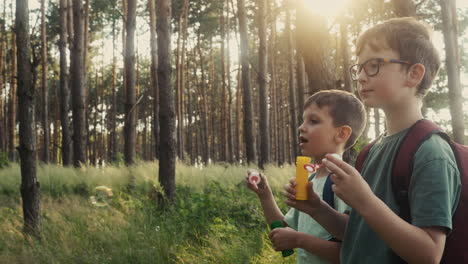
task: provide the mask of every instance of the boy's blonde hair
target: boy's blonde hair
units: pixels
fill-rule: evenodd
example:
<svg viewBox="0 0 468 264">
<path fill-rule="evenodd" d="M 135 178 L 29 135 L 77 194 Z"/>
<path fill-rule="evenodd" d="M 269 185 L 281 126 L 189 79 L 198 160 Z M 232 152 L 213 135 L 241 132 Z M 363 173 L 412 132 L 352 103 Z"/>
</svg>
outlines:
<svg viewBox="0 0 468 264">
<path fill-rule="evenodd" d="M 364 130 L 366 122 L 366 112 L 363 104 L 354 94 L 340 90 L 322 90 L 307 98 L 304 106 L 304 110 L 313 104 L 315 104 L 320 108 L 327 106 L 329 107 L 329 114 L 333 120 L 333 125 L 337 127 L 345 125 L 350 126 L 352 130 L 351 136 L 346 143 L 345 149 L 352 147 Z"/>
<path fill-rule="evenodd" d="M 388 20 L 369 29 L 361 34 L 357 42 L 357 47 L 356 54 L 359 55 L 367 44 L 373 51 L 378 51 L 384 49 L 390 49 L 398 53 L 401 58 L 384 58 L 387 59 L 398 59 L 411 62 L 412 64 L 421 63 L 425 68 L 425 74 L 421 82 L 417 88 L 417 95 L 423 97 L 425 96 L 439 70 L 441 62 L 437 51 L 431 40 L 432 30 L 428 25 L 411 17 L 406 17 L 402 18 L 397 18 Z"/>
</svg>

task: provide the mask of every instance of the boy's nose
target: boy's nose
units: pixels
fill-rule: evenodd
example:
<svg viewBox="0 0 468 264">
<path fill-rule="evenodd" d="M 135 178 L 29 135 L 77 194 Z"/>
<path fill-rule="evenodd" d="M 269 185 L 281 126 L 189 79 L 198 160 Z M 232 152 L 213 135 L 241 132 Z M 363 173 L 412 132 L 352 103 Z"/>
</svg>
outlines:
<svg viewBox="0 0 468 264">
<path fill-rule="evenodd" d="M 360 70 L 362 71 L 358 74 L 357 79 L 357 81 L 361 84 L 366 82 L 368 77 L 364 70 Z"/>
<path fill-rule="evenodd" d="M 298 128 L 299 133 L 300 132 L 303 131 L 303 127 L 304 123 L 302 123 Z"/>
</svg>

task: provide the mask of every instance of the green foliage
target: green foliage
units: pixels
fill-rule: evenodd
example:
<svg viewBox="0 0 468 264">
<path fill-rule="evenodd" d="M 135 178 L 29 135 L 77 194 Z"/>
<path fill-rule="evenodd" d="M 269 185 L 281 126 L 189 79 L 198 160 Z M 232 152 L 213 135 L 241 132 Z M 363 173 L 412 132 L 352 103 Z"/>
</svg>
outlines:
<svg viewBox="0 0 468 264">
<path fill-rule="evenodd" d="M 281 254 L 273 250 L 267 238 L 268 229 L 256 196 L 245 187 L 244 178 L 247 167 L 212 165 L 201 168 L 190 167 L 181 163 L 177 164 L 176 181 L 177 198 L 172 206 L 159 206 L 154 192 L 160 189 L 157 182 L 157 163 L 142 163 L 129 168 L 124 167 L 86 168 L 79 169 L 65 168 L 49 165 L 39 167 L 38 176 L 41 183 L 41 193 L 42 241 L 25 241 L 21 232 L 22 222 L 21 203 L 18 193 L 20 177 L 19 166 L 15 163 L 9 168 L 0 170 L 0 233 L 0 259 L 6 263 L 258 263 L 295 263 L 295 257 L 290 257 L 284 262 Z M 268 176 L 279 205 L 283 211 L 287 210 L 280 193 L 283 185 L 294 171 L 292 167 L 280 168 L 269 166 L 265 172 Z M 97 185 L 105 185 L 113 189 L 113 194 L 106 207 L 95 207 L 90 199 Z M 130 173 L 135 177 L 135 189 L 131 194 L 127 192 L 126 187 Z"/>
<path fill-rule="evenodd" d="M 6 152 L 0 152 L 0 169 L 6 168 L 9 164 L 9 162 L 8 157 Z"/>
</svg>

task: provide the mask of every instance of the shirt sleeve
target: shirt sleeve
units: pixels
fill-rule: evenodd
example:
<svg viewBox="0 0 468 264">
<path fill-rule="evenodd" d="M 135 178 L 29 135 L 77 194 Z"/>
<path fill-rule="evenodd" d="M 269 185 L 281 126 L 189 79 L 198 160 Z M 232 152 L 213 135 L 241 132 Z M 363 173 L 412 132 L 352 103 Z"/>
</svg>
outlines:
<svg viewBox="0 0 468 264">
<path fill-rule="evenodd" d="M 299 215 L 299 211 L 292 207 L 284 217 L 284 222 L 290 227 L 295 230 L 298 230 L 298 223 Z"/>
<path fill-rule="evenodd" d="M 410 184 L 409 193 L 409 200 L 412 220 L 412 224 L 421 227 L 435 226 L 446 227 L 449 233 L 452 228 L 452 218 L 459 200 L 461 189 L 461 182 L 454 155 L 448 143 L 438 136 L 433 136 L 425 142 L 423 144 L 416 153 L 414 158 L 413 173 Z"/>
<path fill-rule="evenodd" d="M 350 207 L 342 200 L 335 194 L 334 193 L 334 198 L 335 210 L 336 210 L 341 213 L 344 213 L 349 214 L 350 210 Z"/>
</svg>

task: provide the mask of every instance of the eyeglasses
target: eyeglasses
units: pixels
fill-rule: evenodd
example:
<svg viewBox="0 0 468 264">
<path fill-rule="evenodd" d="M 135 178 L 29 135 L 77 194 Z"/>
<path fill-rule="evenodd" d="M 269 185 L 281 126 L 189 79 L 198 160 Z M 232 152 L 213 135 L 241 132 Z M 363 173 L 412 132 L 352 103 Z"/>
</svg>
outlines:
<svg viewBox="0 0 468 264">
<path fill-rule="evenodd" d="M 361 64 L 356 64 L 351 66 L 349 70 L 350 72 L 351 77 L 353 81 L 357 81 L 360 73 L 363 69 L 367 76 L 371 77 L 372 76 L 376 76 L 379 72 L 380 66 L 386 63 L 396 63 L 400 64 L 411 65 L 412 63 L 408 61 L 405 61 L 394 59 L 373 58 L 368 60 Z"/>
</svg>

